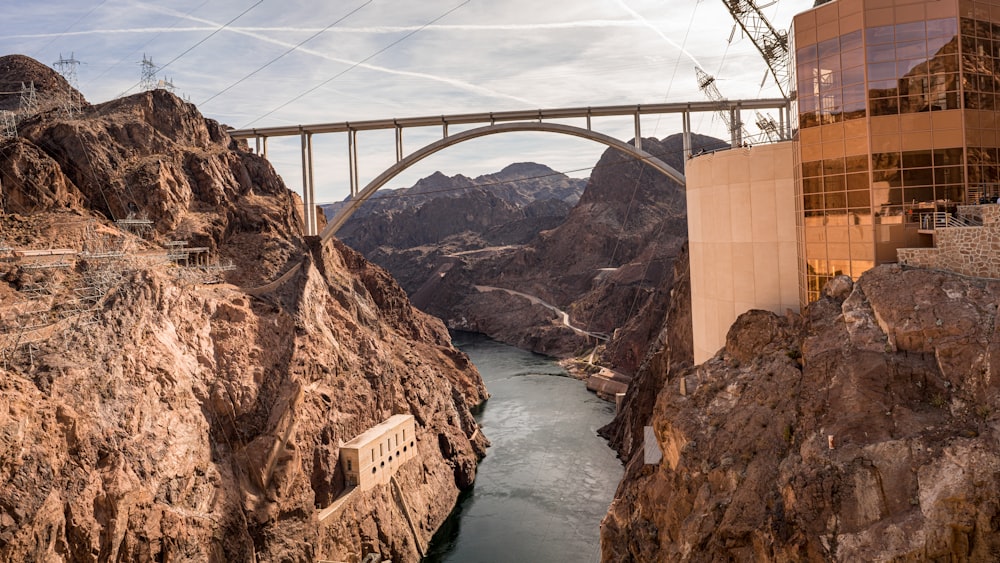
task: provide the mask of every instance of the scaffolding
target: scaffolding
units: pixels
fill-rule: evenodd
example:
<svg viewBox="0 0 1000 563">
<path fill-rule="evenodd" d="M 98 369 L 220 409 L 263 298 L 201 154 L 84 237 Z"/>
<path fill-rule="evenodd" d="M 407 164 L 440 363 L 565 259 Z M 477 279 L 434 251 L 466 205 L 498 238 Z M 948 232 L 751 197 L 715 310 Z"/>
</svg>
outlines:
<svg viewBox="0 0 1000 563">
<path fill-rule="evenodd" d="M 19 111 L 23 116 L 33 115 L 38 112 L 39 107 L 37 94 L 33 80 L 26 85 L 23 81 L 21 84 Z"/>
<path fill-rule="evenodd" d="M 2 137 L 8 139 L 18 137 L 17 128 L 18 121 L 14 112 L 4 110 L 0 110 L 0 130 L 2 130 Z"/>
<path fill-rule="evenodd" d="M 18 289 L 19 300 L 4 309 L 6 314 L 0 321 L 0 360 L 6 370 L 19 359 L 33 366 L 35 353 L 40 349 L 39 344 L 61 334 L 67 345 L 80 328 L 96 323 L 103 304 L 109 294 L 126 286 L 131 272 L 135 269 L 131 254 L 126 250 L 127 238 L 97 234 L 91 224 L 85 231 L 82 251 L 9 249 L 16 258 L 42 261 L 21 263 L 17 266 L 24 272 L 34 271 L 29 280 Z M 64 274 L 55 274 L 54 269 L 68 270 L 74 265 L 78 267 Z M 71 252 L 73 261 L 69 262 L 67 252 Z"/>
<path fill-rule="evenodd" d="M 153 231 L 153 221 L 146 218 L 136 218 L 131 214 L 123 219 L 119 219 L 115 220 L 116 227 L 123 231 L 144 239 Z"/>
</svg>

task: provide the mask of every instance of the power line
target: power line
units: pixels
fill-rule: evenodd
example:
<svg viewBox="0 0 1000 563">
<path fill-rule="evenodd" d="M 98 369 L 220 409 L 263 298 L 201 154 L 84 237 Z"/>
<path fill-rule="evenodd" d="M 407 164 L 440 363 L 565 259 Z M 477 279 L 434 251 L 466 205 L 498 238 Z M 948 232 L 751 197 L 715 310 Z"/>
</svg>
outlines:
<svg viewBox="0 0 1000 563">
<path fill-rule="evenodd" d="M 315 38 L 360 10 L 372 2 L 374 0 L 367 0 L 365 3 L 335 21 L 284 52 L 280 55 L 271 60 L 224 89 L 198 104 L 203 106 L 217 97 L 243 82 L 300 47 L 304 44 Z"/>
<path fill-rule="evenodd" d="M 48 48 L 51 44 L 63 34 L 67 32 L 89 16 L 95 11 L 106 3 L 108 0 L 103 0 L 103 1 L 76 20 L 60 33 L 54 36 L 41 48 L 37 51 L 41 52 Z"/>
<path fill-rule="evenodd" d="M 437 17 L 386 46 L 365 58 L 356 62 L 349 67 L 330 78 L 303 92 L 291 99 L 239 128 L 246 128 L 255 123 L 322 87 L 370 60 L 430 26 L 469 3 L 472 0 L 465 0 L 460 4 L 450 9 Z"/>
<path fill-rule="evenodd" d="M 160 72 L 193 50 L 243 16 L 264 2 L 264 0 L 258 0 L 258 1 L 202 39 L 175 57 L 165 64 L 159 67 Z M 141 84 L 141 80 L 124 91 L 119 97 L 124 95 Z"/>
<path fill-rule="evenodd" d="M 92 79 L 88 81 L 88 85 L 92 82 L 96 81 L 108 73 L 108 72 L 117 67 L 127 59 L 129 59 L 135 54 L 143 50 L 147 46 L 162 35 L 165 31 L 160 31 L 138 48 L 108 67 L 101 73 Z M 211 0 L 204 0 L 203 2 L 185 14 L 186 17 L 198 10 Z M 166 29 L 169 30 L 175 28 L 183 19 L 178 17 L 173 24 Z"/>
<path fill-rule="evenodd" d="M 567 176 L 571 173 L 589 171 L 617 166 L 621 166 L 635 162 L 645 163 L 650 157 L 657 158 L 683 154 L 683 149 L 676 151 L 670 151 L 654 153 L 649 153 L 649 157 L 641 157 L 620 153 L 620 159 L 610 163 L 559 171 L 554 171 L 538 175 L 521 177 L 509 180 L 499 180 L 488 182 L 470 184 L 463 186 L 416 192 L 394 193 L 386 193 L 377 197 L 373 194 L 368 201 L 379 201 L 385 199 L 397 199 L 422 196 L 432 194 L 457 192 L 474 189 L 515 183 L 529 180 L 542 179 L 557 176 Z M 330 202 L 318 202 L 319 205 L 326 204 L 341 203 L 337 201 Z M 707 154 L 715 151 L 706 151 Z"/>
</svg>

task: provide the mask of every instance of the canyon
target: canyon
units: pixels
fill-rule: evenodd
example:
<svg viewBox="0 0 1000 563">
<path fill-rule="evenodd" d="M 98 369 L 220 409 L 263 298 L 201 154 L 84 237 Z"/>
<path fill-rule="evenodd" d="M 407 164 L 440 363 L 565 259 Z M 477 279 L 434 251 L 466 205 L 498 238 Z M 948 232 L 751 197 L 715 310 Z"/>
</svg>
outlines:
<svg viewBox="0 0 1000 563">
<path fill-rule="evenodd" d="M 639 162 L 606 152 L 585 184 L 537 164 L 519 163 L 478 179 L 437 174 L 406 190 L 374 200 L 329 245 L 302 234 L 302 203 L 267 162 L 192 105 L 161 89 L 91 105 L 50 69 L 24 56 L 0 57 L 0 86 L 35 82 L 42 104 L 18 123 L 18 134 L 0 144 L 0 561 L 269 561 L 360 560 L 367 555 L 417 562 L 462 492 L 470 489 L 489 442 L 472 414 L 489 396 L 474 365 L 452 345 L 447 326 L 481 332 L 526 349 L 561 357 L 588 355 L 603 337 L 594 362 L 630 376 L 631 384 L 612 423 L 600 429 L 625 464 L 625 474 L 599 531 L 603 561 L 715 561 L 996 560 L 1000 551 L 1000 399 L 997 320 L 1000 282 L 899 265 L 882 265 L 853 280 L 835 277 L 802 313 L 749 311 L 731 327 L 725 347 L 704 364 L 693 365 L 684 190 Z M 351 490 L 340 464 L 340 446 L 397 413 L 414 416 L 417 454 L 380 486 Z M 647 150 L 682 170 L 680 136 L 642 140 Z M 696 136 L 695 150 L 724 148 L 718 140 Z M 17 109 L 16 96 L 0 95 L 0 108 Z"/>
<path fill-rule="evenodd" d="M 83 98 L 49 68 L 23 56 L 0 57 L 0 83 L 34 82 L 43 101 L 38 113 L 22 116 L 17 137 L 0 141 L 0 281 L 3 362 L 0 366 L 0 560 L 95 561 L 115 560 L 268 561 L 358 560 L 370 553 L 401 561 L 418 559 L 461 491 L 470 487 L 487 443 L 469 411 L 488 397 L 481 379 L 465 355 L 453 348 L 443 323 L 415 309 L 390 276 L 341 243 L 323 245 L 302 235 L 301 203 L 266 161 L 228 137 L 224 128 L 172 94 L 159 89 L 95 105 L 83 101 L 72 115 L 59 100 Z M 417 458 L 403 464 L 393 478 L 395 485 L 350 494 L 339 461 L 339 446 L 395 413 L 415 416 Z M 36 262 L 40 249 L 56 248 L 60 262 Z M 195 252 L 206 264 L 188 264 Z"/>
<path fill-rule="evenodd" d="M 536 221 L 528 232 L 520 214 L 531 215 L 534 208 L 565 203 L 568 198 L 553 201 L 551 183 L 568 179 L 539 165 L 513 165 L 498 174 L 477 179 L 463 195 L 428 199 L 392 198 L 392 204 L 366 202 L 356 217 L 349 220 L 337 236 L 392 273 L 419 308 L 443 319 L 449 327 L 478 332 L 525 349 L 562 358 L 588 354 L 604 339 L 608 342 L 599 348 L 600 363 L 628 375 L 635 373 L 669 306 L 674 262 L 686 240 L 684 187 L 637 160 L 608 149 L 597 162 L 577 202 L 566 213 L 547 222 Z M 682 135 L 672 135 L 664 139 L 643 138 L 644 149 L 680 171 L 684 166 Z M 423 191 L 449 190 L 466 179 L 458 177 L 451 179 L 439 174 L 426 179 L 410 190 Z M 726 146 L 721 140 L 693 134 L 693 151 L 716 150 Z M 502 194 L 506 191 L 535 194 L 533 200 L 524 204 Z M 496 210 L 519 204 L 521 211 L 514 220 Z M 440 224 L 454 225 L 452 231 L 442 236 Z M 452 219 L 475 217 L 480 223 Z M 485 286 L 505 291 L 482 291 Z M 539 175 L 547 181 L 540 190 Z M 597 340 L 586 332 L 604 336 Z M 518 234 L 499 236 L 498 232 Z"/>
</svg>

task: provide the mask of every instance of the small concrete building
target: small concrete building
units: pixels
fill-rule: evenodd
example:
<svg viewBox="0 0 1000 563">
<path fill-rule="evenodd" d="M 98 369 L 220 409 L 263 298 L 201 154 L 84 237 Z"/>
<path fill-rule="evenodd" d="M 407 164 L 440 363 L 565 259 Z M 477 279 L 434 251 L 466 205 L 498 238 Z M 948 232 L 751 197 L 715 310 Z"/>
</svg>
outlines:
<svg viewBox="0 0 1000 563">
<path fill-rule="evenodd" d="M 367 490 L 378 484 L 388 484 L 390 479 L 402 464 L 416 456 L 415 441 L 415 421 L 412 415 L 397 414 L 357 436 L 340 448 L 340 456 L 347 486 L 356 486 L 361 490 Z"/>
</svg>

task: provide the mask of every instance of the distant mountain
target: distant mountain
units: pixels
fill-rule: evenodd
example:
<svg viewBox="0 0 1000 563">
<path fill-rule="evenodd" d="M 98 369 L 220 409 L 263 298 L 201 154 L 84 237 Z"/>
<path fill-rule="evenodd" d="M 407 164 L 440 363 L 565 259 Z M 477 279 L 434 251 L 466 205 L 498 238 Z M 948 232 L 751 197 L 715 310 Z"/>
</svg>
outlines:
<svg viewBox="0 0 1000 563">
<path fill-rule="evenodd" d="M 390 271 L 411 296 L 417 306 L 444 319 L 452 327 L 473 330 L 534 351 L 564 356 L 586 347 L 586 338 L 565 326 L 559 316 L 503 292 L 481 291 L 485 285 L 532 295 L 567 312 L 573 325 L 599 333 L 618 334 L 605 348 L 606 362 L 629 373 L 635 370 L 670 305 L 673 265 L 686 240 L 686 201 L 683 186 L 633 158 L 610 149 L 601 158 L 573 208 L 560 212 L 568 198 L 543 200 L 519 206 L 526 185 L 537 195 L 559 196 L 548 168 L 537 164 L 514 164 L 499 173 L 478 178 L 473 183 L 502 182 L 488 187 L 462 189 L 473 182 L 462 176 L 432 175 L 404 192 L 396 191 L 371 204 L 369 215 L 350 221 L 338 236 Z M 684 170 L 682 135 L 676 134 L 661 140 L 643 139 L 644 148 L 678 170 Z M 695 134 L 692 139 L 693 150 L 715 150 L 729 146 L 721 140 Z M 522 183 L 502 183 L 511 176 L 523 178 Z M 416 202 L 405 208 L 400 202 L 411 199 Z"/>
<path fill-rule="evenodd" d="M 524 244 L 542 230 L 553 228 L 560 224 L 583 191 L 587 180 L 571 178 L 544 165 L 532 163 L 511 164 L 499 172 L 472 178 L 460 175 L 450 177 L 438 172 L 420 180 L 413 187 L 378 192 L 359 209 L 337 233 L 339 239 L 368 256 L 381 247 L 401 250 L 432 244 L 440 244 L 450 237 L 458 236 L 453 242 L 458 246 L 450 250 L 468 250 L 497 245 Z M 392 270 L 390 257 L 382 256 L 381 263 Z M 327 207 L 325 211 L 330 218 L 338 209 Z"/>
<path fill-rule="evenodd" d="M 674 258 L 680 253 L 686 239 L 686 202 L 684 186 L 631 157 L 608 148 L 595 167 L 583 195 L 560 226 L 543 232 L 525 245 L 500 253 L 461 256 L 461 265 L 450 266 L 444 275 L 429 276 L 419 291 L 412 294 L 415 305 L 442 318 L 452 326 L 481 331 L 501 340 L 554 355 L 569 355 L 586 346 L 586 339 L 555 322 L 541 325 L 516 320 L 518 313 L 509 301 L 475 289 L 479 286 L 494 286 L 533 295 L 567 312 L 573 325 L 598 333 L 619 334 L 605 347 L 605 362 L 629 373 L 635 370 L 669 306 Z M 683 135 L 675 134 L 663 139 L 643 138 L 644 149 L 678 170 L 684 171 Z M 693 150 L 715 150 L 728 147 L 722 140 L 700 135 L 692 135 Z"/>
</svg>

